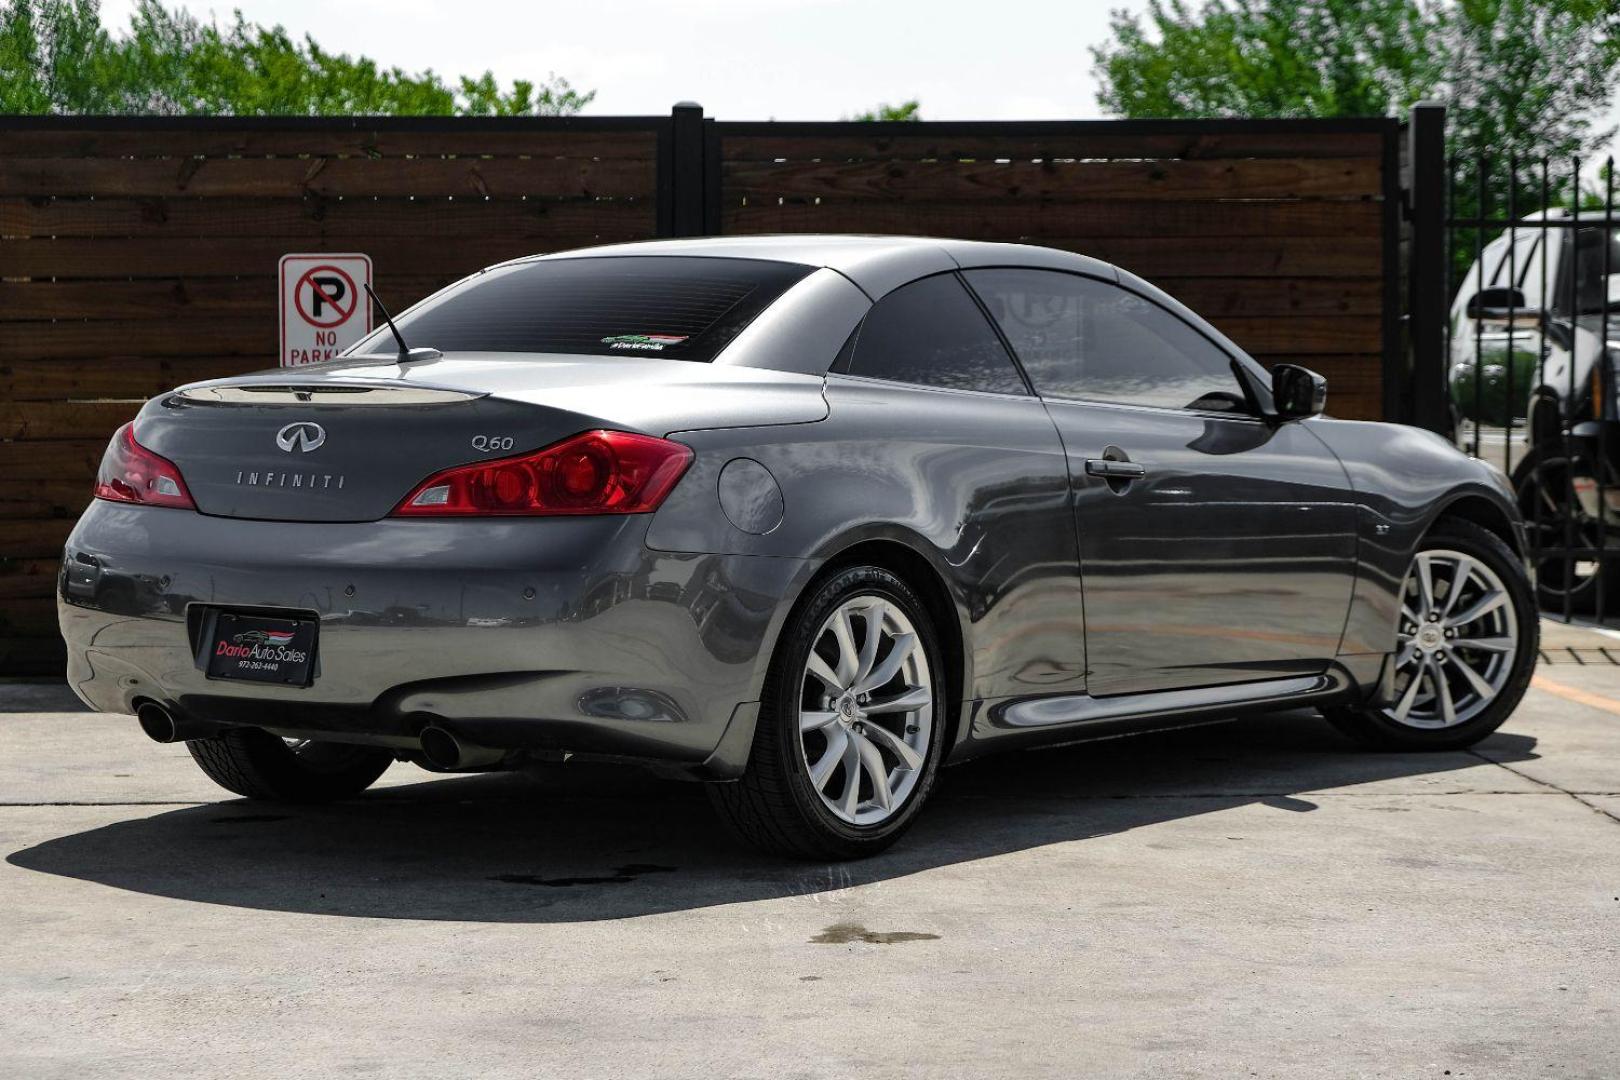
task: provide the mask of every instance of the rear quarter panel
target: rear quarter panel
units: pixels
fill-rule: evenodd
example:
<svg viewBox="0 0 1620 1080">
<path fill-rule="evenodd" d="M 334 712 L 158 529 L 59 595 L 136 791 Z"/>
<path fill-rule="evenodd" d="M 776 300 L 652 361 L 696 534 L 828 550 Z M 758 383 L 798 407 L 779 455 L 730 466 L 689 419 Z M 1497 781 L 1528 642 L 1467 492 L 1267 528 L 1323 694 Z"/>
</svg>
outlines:
<svg viewBox="0 0 1620 1080">
<path fill-rule="evenodd" d="M 692 468 L 653 520 L 647 545 L 662 551 L 798 557 L 808 560 L 801 590 L 819 567 L 857 543 L 880 539 L 901 543 L 929 561 L 956 611 L 963 648 L 965 699 L 987 699 L 1084 690 L 1083 609 L 1063 447 L 1040 401 L 1030 398 L 915 388 L 837 375 L 827 380 L 828 418 L 818 423 L 675 434 L 697 452 Z M 737 527 L 719 498 L 724 469 L 741 458 L 759 462 L 780 488 L 779 521 L 768 511 L 753 520 L 733 502 L 732 513 L 757 532 Z"/>
</svg>

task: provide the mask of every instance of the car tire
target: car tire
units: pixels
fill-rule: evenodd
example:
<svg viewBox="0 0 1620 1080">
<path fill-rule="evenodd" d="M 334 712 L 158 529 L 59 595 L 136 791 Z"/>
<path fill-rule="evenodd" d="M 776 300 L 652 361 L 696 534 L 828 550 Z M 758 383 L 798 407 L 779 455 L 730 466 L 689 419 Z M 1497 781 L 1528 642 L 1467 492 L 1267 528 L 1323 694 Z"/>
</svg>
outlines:
<svg viewBox="0 0 1620 1080">
<path fill-rule="evenodd" d="M 1518 556 L 1499 537 L 1473 522 L 1443 518 L 1420 543 L 1403 589 L 1403 608 L 1419 616 L 1418 624 L 1401 615 L 1402 645 L 1391 661 L 1399 664 L 1392 703 L 1336 707 L 1322 710 L 1330 723 L 1365 746 L 1389 750 L 1454 750 L 1474 745 L 1501 726 L 1516 708 L 1529 685 L 1538 658 L 1539 620 L 1532 588 Z M 1419 562 L 1429 560 L 1435 606 L 1446 612 L 1431 631 L 1426 615 L 1412 606 L 1421 593 Z M 1445 602 L 1452 594 L 1455 580 L 1444 577 L 1446 565 L 1463 566 L 1454 556 L 1463 557 L 1482 569 L 1469 569 L 1457 600 L 1463 610 Z M 1497 604 L 1466 624 L 1461 619 L 1492 602 Z M 1494 589 L 1501 592 L 1500 603 L 1492 599 Z M 1511 654 L 1499 651 L 1512 642 Z M 1477 687 L 1489 686 L 1488 695 Z M 1455 719 L 1447 722 L 1448 709 Z"/>
<path fill-rule="evenodd" d="M 1586 440 L 1572 440 L 1568 445 L 1557 439 L 1535 444 L 1513 470 L 1512 481 L 1519 507 L 1534 545 L 1544 547 L 1565 547 L 1564 518 L 1572 517 L 1576 545 L 1613 547 L 1617 553 L 1593 573 L 1573 573 L 1573 565 L 1555 557 L 1544 559 L 1537 565 L 1536 582 L 1537 599 L 1542 609 L 1551 613 L 1591 614 L 1598 611 L 1613 612 L 1620 601 L 1620 537 L 1600 537 L 1603 526 L 1570 501 L 1567 488 L 1571 477 L 1594 481 L 1598 480 L 1596 449 Z M 1620 485 L 1620 477 L 1611 466 L 1603 471 L 1604 486 L 1611 490 Z"/>
<path fill-rule="evenodd" d="M 871 566 L 841 568 L 817 585 L 787 620 L 765 682 L 750 755 L 743 777 L 736 781 L 708 785 L 712 802 L 732 833 L 749 846 L 772 854 L 811 860 L 860 858 L 885 850 L 911 825 L 933 788 L 947 732 L 947 693 L 937 634 L 922 602 L 908 585 L 889 570 Z M 877 644 L 868 649 L 876 626 Z"/>
<path fill-rule="evenodd" d="M 357 795 L 376 781 L 394 760 L 393 752 L 375 747 L 316 741 L 290 742 L 257 728 L 235 728 L 214 737 L 187 741 L 186 745 L 197 765 L 217 784 L 234 793 L 251 799 L 293 803 L 325 802 Z"/>
</svg>

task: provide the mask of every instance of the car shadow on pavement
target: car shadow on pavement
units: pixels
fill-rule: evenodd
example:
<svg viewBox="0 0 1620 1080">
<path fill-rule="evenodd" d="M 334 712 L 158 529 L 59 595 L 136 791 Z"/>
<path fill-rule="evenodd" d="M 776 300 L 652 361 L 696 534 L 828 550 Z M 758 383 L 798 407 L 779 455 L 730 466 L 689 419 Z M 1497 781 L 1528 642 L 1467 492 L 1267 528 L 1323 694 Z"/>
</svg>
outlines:
<svg viewBox="0 0 1620 1080">
<path fill-rule="evenodd" d="M 146 894 L 242 908 L 342 916 L 487 922 L 567 922 L 621 918 L 835 890 L 1046 845 L 1080 840 L 1256 803 L 1289 813 L 1315 810 L 1310 792 L 1423 776 L 1425 795 L 1478 787 L 1446 784 L 1445 774 L 1486 764 L 1473 753 L 1381 754 L 1357 749 L 1313 714 L 1297 713 L 997 757 L 948 770 L 915 828 L 890 852 L 851 864 L 792 863 L 743 851 L 725 836 L 700 785 L 657 780 L 634 770 L 568 765 L 541 773 L 461 776 L 383 788 L 340 805 L 290 807 L 236 800 L 171 810 L 45 841 L 8 857 L 14 866 Z M 1510 763 L 1534 758 L 1532 737 L 1499 733 L 1483 744 L 1492 759 Z"/>
</svg>

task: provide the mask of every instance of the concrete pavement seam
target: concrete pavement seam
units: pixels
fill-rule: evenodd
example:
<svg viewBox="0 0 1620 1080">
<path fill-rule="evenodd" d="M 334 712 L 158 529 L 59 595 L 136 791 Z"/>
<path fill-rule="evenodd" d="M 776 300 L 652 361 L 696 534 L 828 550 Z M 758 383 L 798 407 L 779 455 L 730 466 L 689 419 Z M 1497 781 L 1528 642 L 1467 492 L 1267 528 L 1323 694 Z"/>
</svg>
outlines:
<svg viewBox="0 0 1620 1080">
<path fill-rule="evenodd" d="M 1532 776 L 1501 761 L 1493 759 L 1475 749 L 1466 751 L 1481 760 L 1501 768 L 1532 783 L 1537 784 L 1569 797 L 1595 813 L 1609 820 L 1615 824 L 1620 825 L 1620 816 L 1591 802 L 1580 793 L 1565 788 L 1555 783 Z"/>
</svg>

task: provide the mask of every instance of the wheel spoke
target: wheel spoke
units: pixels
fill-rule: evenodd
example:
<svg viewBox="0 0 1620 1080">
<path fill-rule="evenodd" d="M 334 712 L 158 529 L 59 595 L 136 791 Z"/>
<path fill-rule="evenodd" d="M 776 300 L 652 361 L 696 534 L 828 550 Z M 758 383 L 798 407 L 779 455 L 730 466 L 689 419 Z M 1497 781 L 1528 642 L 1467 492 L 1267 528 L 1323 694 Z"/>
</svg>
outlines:
<svg viewBox="0 0 1620 1080">
<path fill-rule="evenodd" d="M 1418 656 L 1418 648 L 1414 643 L 1408 642 L 1402 649 L 1396 659 L 1395 666 L 1397 671 L 1405 668 Z"/>
<path fill-rule="evenodd" d="M 912 770 L 919 769 L 923 762 L 922 756 L 908 744 L 892 732 L 878 724 L 868 723 L 864 729 L 864 734 L 873 741 L 887 749 L 899 759 L 902 768 Z"/>
<path fill-rule="evenodd" d="M 1451 580 L 1444 605 L 1440 612 L 1442 620 L 1449 616 L 1473 571 L 1474 560 L 1466 555 L 1457 560 L 1455 573 Z"/>
<path fill-rule="evenodd" d="M 810 778 L 817 791 L 822 791 L 831 775 L 844 758 L 849 740 L 843 728 L 835 728 L 828 733 L 828 744 L 826 750 L 816 763 L 810 767 Z"/>
<path fill-rule="evenodd" d="M 1439 661 L 1431 658 L 1430 665 L 1431 675 L 1439 698 L 1442 715 L 1446 726 L 1456 723 L 1456 714 L 1455 705 L 1447 679 Z"/>
<path fill-rule="evenodd" d="M 860 777 L 862 772 L 859 750 L 854 739 L 846 736 L 843 746 L 842 759 L 845 777 L 844 787 L 839 799 L 839 808 L 846 818 L 853 821 L 856 814 L 859 802 Z"/>
<path fill-rule="evenodd" d="M 931 691 L 926 687 L 912 687 L 895 696 L 871 702 L 864 706 L 864 711 L 869 714 L 881 714 L 897 712 L 907 712 L 928 707 L 931 703 Z"/>
<path fill-rule="evenodd" d="M 1478 637 L 1474 638 L 1458 637 L 1451 643 L 1453 648 L 1471 648 L 1486 652 L 1501 653 L 1512 652 L 1516 645 L 1515 639 L 1510 637 Z"/>
<path fill-rule="evenodd" d="M 891 809 L 892 797 L 889 783 L 887 766 L 877 749 L 868 739 L 857 733 L 853 738 L 862 766 L 872 783 L 874 800 L 880 808 L 886 811 Z"/>
<path fill-rule="evenodd" d="M 1413 671 L 1406 689 L 1397 703 L 1394 714 L 1396 720 L 1404 723 L 1415 701 L 1426 666 L 1420 663 Z"/>
<path fill-rule="evenodd" d="M 1456 666 L 1475 693 L 1479 696 L 1482 701 L 1489 700 L 1496 696 L 1497 690 L 1483 676 L 1465 663 L 1459 662 Z"/>
<path fill-rule="evenodd" d="M 890 652 L 868 675 L 855 689 L 859 692 L 867 692 L 885 685 L 894 678 L 916 645 L 916 634 L 904 633 L 894 636 Z"/>
<path fill-rule="evenodd" d="M 882 628 L 887 608 L 879 601 L 864 610 L 866 633 L 858 658 L 857 669 L 851 685 L 863 680 L 871 673 L 882 638 Z"/>
<path fill-rule="evenodd" d="M 848 687 L 854 685 L 860 664 L 860 656 L 854 644 L 849 609 L 844 607 L 835 614 L 832 624 L 832 629 L 838 648 L 838 653 L 835 672 L 841 686 Z"/>
<path fill-rule="evenodd" d="M 1506 593 L 1499 589 L 1492 589 L 1462 612 L 1444 621 L 1445 627 L 1454 629 L 1465 626 L 1479 619 L 1505 604 L 1507 600 Z"/>
<path fill-rule="evenodd" d="M 1417 560 L 1418 579 L 1421 604 L 1425 612 L 1432 612 L 1435 608 L 1435 600 L 1431 561 L 1428 557 L 1420 555 Z"/>
<path fill-rule="evenodd" d="M 823 729 L 837 722 L 839 714 L 835 712 L 812 710 L 800 710 L 800 732 L 807 732 Z"/>
<path fill-rule="evenodd" d="M 836 672 L 816 653 L 812 649 L 807 664 L 807 671 L 834 692 L 841 692 L 846 688 L 847 684 L 839 682 Z"/>
<path fill-rule="evenodd" d="M 1422 623 L 1422 619 L 1418 613 L 1413 612 L 1411 608 L 1402 602 L 1401 609 L 1402 618 L 1414 626 L 1418 626 Z"/>
</svg>

